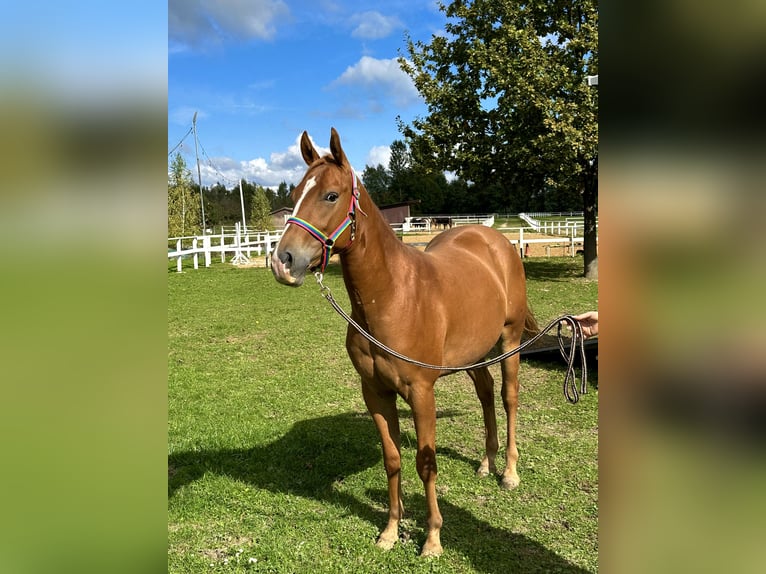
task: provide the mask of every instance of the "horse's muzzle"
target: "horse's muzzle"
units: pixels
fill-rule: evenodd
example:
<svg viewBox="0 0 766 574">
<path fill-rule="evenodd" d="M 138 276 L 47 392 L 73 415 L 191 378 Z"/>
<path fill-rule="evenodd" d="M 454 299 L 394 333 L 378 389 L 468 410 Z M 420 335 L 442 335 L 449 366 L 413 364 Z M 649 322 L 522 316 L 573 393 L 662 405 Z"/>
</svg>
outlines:
<svg viewBox="0 0 766 574">
<path fill-rule="evenodd" d="M 271 268 L 276 280 L 285 285 L 297 287 L 303 284 L 306 272 L 310 264 L 310 259 L 299 255 L 294 255 L 289 251 L 281 251 L 278 249 L 272 253 L 271 260 Z"/>
</svg>

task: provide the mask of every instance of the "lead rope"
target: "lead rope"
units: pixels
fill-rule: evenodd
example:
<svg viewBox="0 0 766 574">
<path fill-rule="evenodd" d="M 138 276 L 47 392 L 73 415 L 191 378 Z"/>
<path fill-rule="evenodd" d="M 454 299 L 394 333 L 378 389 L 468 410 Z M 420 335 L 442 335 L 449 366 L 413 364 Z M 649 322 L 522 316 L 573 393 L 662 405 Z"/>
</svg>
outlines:
<svg viewBox="0 0 766 574">
<path fill-rule="evenodd" d="M 536 335 L 519 346 L 494 358 L 470 365 L 457 367 L 435 365 L 419 361 L 406 356 L 392 349 L 379 341 L 362 327 L 342 309 L 335 299 L 329 287 L 323 284 L 323 274 L 318 271 L 314 273 L 322 295 L 341 316 L 363 336 L 370 342 L 395 357 L 406 362 L 428 369 L 457 372 L 490 366 L 519 353 L 526 348 L 531 345 L 556 326 L 558 326 L 557 337 L 560 353 L 567 363 L 567 367 L 563 387 L 563 394 L 568 401 L 573 404 L 578 402 L 580 394 L 587 394 L 587 369 L 584 342 L 585 338 L 580 323 L 571 315 L 564 315 L 552 321 Z M 565 349 L 562 332 L 562 327 L 565 323 L 572 331 L 571 347 L 568 355 Z M 581 363 L 581 385 L 578 393 L 574 363 L 578 348 L 580 353 Z"/>
</svg>

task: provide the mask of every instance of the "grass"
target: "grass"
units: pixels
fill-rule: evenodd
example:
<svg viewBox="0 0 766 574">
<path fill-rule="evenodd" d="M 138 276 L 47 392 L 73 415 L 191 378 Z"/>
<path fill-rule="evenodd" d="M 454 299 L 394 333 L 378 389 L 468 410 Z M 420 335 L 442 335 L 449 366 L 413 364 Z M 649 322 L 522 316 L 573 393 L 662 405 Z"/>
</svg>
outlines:
<svg viewBox="0 0 766 574">
<path fill-rule="evenodd" d="M 524 220 L 519 217 L 496 217 L 495 222 L 493 227 L 497 228 L 506 227 L 527 227 L 528 225 Z"/>
<path fill-rule="evenodd" d="M 269 270 L 216 265 L 176 275 L 169 266 L 168 507 L 168 568 L 170 572 L 485 572 L 594 572 L 597 568 L 597 373 L 591 364 L 591 390 L 577 405 L 569 405 L 562 396 L 563 364 L 522 362 L 518 432 L 520 487 L 510 492 L 501 490 L 495 478 L 478 479 L 474 474 L 484 449 L 481 412 L 468 376 L 462 373 L 443 378 L 437 385 L 437 436 L 439 504 L 445 521 L 442 531 L 443 555 L 436 560 L 417 557 L 425 537 L 425 500 L 415 468 L 415 435 L 409 408 L 401 401 L 405 519 L 400 530 L 401 543 L 386 554 L 373 546 L 386 518 L 386 485 L 378 437 L 362 401 L 358 380 L 344 349 L 345 326 L 310 282 L 298 290 L 277 285 Z M 597 284 L 580 278 L 582 259 L 526 259 L 530 300 L 541 324 L 564 312 L 576 312 L 597 307 Z M 338 300 L 349 309 L 338 266 L 332 265 L 324 277 Z M 505 421 L 502 406 L 498 404 L 498 421 Z"/>
</svg>

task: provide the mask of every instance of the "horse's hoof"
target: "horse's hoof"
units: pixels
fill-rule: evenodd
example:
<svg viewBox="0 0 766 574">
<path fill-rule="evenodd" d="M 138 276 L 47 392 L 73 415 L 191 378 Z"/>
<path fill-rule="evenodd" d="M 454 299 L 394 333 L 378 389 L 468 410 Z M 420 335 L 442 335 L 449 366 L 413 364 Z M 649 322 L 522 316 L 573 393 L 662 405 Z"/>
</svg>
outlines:
<svg viewBox="0 0 766 574">
<path fill-rule="evenodd" d="M 501 488 L 506 490 L 510 490 L 515 488 L 519 486 L 520 480 L 518 476 L 504 476 L 501 482 Z"/>
<path fill-rule="evenodd" d="M 497 473 L 497 468 L 493 465 L 481 465 L 476 472 L 476 476 L 482 478 L 492 475 Z"/>
<path fill-rule="evenodd" d="M 424 546 L 420 555 L 422 557 L 436 557 L 441 556 L 443 550 L 441 544 L 435 545 L 428 545 Z"/>
<path fill-rule="evenodd" d="M 394 547 L 396 540 L 385 539 L 381 537 L 376 541 L 376 547 L 382 550 L 387 551 L 391 550 Z"/>
</svg>

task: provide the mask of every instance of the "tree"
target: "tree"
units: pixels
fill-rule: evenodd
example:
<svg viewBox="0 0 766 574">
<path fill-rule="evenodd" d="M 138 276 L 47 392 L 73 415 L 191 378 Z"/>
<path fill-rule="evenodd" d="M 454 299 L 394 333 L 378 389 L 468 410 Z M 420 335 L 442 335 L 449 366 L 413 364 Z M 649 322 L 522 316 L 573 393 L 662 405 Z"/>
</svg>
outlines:
<svg viewBox="0 0 766 574">
<path fill-rule="evenodd" d="M 290 194 L 292 190 L 288 188 L 287 182 L 283 181 L 279 185 L 275 200 L 273 204 L 273 209 L 278 209 L 282 207 L 290 206 L 291 204 Z"/>
<path fill-rule="evenodd" d="M 523 4 L 496 0 L 456 0 L 439 8 L 447 15 L 446 36 L 433 36 L 430 45 L 407 38 L 408 59 L 399 57 L 400 66 L 412 79 L 428 107 L 428 115 L 414 120 L 411 125 L 398 124 L 417 162 L 455 173 L 481 189 L 526 190 L 526 203 L 545 190 L 575 191 L 582 196 L 585 218 L 585 271 L 588 276 L 596 258 L 597 169 L 598 161 L 597 122 L 598 90 L 587 85 L 586 76 L 598 74 L 598 23 L 597 0 L 532 0 Z"/>
<path fill-rule="evenodd" d="M 250 229 L 262 231 L 274 229 L 270 214 L 271 208 L 269 200 L 263 186 L 257 185 L 252 200 L 252 206 L 248 226 Z"/>
<path fill-rule="evenodd" d="M 404 141 L 396 140 L 390 145 L 391 154 L 389 160 L 390 189 L 395 201 L 400 202 L 413 198 L 407 197 L 405 189 L 407 187 L 406 180 L 409 174 L 410 160 L 409 150 Z"/>
<path fill-rule="evenodd" d="M 367 190 L 374 202 L 380 206 L 394 202 L 390 190 L 391 176 L 382 164 L 378 164 L 376 167 L 366 166 L 362 175 L 362 179 Z"/>
<path fill-rule="evenodd" d="M 168 219 L 168 237 L 175 237 L 195 235 L 201 232 L 201 208 L 194 192 L 195 188 L 192 182 L 191 175 L 181 154 L 177 152 L 172 161 L 169 175 L 167 215 Z"/>
</svg>

